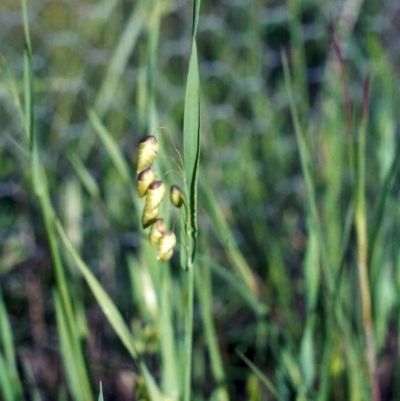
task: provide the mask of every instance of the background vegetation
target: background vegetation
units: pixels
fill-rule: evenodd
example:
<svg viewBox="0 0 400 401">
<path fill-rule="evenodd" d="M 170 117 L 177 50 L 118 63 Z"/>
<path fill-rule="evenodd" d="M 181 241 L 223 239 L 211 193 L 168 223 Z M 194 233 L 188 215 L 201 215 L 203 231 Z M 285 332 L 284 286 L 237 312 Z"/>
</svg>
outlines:
<svg viewBox="0 0 400 401">
<path fill-rule="evenodd" d="M 203 0 L 197 34 L 202 108 L 202 152 L 199 175 L 198 246 L 195 275 L 192 400 L 394 400 L 400 397 L 400 367 L 398 361 L 400 265 L 399 153 L 398 149 L 399 59 L 398 44 L 400 8 L 396 1 L 319 1 Z M 93 400 L 102 380 L 104 400 L 180 399 L 184 393 L 186 274 L 181 268 L 177 251 L 170 264 L 159 264 L 139 223 L 142 206 L 135 193 L 137 143 L 145 135 L 157 133 L 164 155 L 176 157 L 171 138 L 182 151 L 185 86 L 190 53 L 193 3 L 174 0 L 42 0 L 26 4 L 31 41 L 23 27 L 21 4 L 13 0 L 0 1 L 0 284 L 0 400 Z M 165 204 L 171 226 L 179 228 L 179 216 Z M 161 174 L 174 168 L 165 156 L 157 166 Z M 167 182 L 181 181 L 178 174 L 165 175 Z"/>
</svg>

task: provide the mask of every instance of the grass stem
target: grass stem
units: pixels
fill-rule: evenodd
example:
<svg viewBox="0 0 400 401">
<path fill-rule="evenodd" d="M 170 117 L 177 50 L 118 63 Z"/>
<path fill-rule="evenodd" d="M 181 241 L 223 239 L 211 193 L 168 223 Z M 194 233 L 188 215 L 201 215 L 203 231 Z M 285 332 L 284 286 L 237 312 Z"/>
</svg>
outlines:
<svg viewBox="0 0 400 401">
<path fill-rule="evenodd" d="M 381 401 L 378 378 L 375 351 L 371 297 L 368 275 L 368 240 L 365 193 L 366 179 L 366 138 L 368 118 L 369 97 L 370 83 L 370 77 L 368 76 L 365 82 L 364 89 L 364 96 L 362 122 L 359 133 L 358 158 L 358 178 L 356 186 L 356 207 L 355 218 L 357 241 L 358 271 L 362 306 L 362 317 L 366 342 L 366 350 L 373 401 Z"/>
<path fill-rule="evenodd" d="M 192 263 L 188 263 L 186 272 L 187 276 L 186 278 L 187 282 L 187 301 L 185 317 L 185 358 L 184 381 L 184 392 L 183 401 L 190 401 L 191 397 L 191 386 L 192 370 L 193 338 L 193 316 L 194 294 L 194 267 Z"/>
</svg>

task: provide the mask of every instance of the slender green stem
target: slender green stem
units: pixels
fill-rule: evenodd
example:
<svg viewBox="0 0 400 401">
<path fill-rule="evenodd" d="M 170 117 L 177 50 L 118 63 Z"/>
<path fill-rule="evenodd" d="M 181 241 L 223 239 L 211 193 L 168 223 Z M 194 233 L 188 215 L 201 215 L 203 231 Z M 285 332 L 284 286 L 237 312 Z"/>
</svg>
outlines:
<svg viewBox="0 0 400 401">
<path fill-rule="evenodd" d="M 217 398 L 221 401 L 228 401 L 229 397 L 225 382 L 226 380 L 221 355 L 218 344 L 218 340 L 213 319 L 212 310 L 212 293 L 211 268 L 208 264 L 203 264 L 201 270 L 196 269 L 195 274 L 196 288 L 196 292 L 200 305 L 205 337 L 207 342 L 208 350 L 210 356 L 211 368 L 213 376 L 217 384 L 218 388 L 217 392 L 218 394 Z"/>
<path fill-rule="evenodd" d="M 307 146 L 305 135 L 301 126 L 297 108 L 295 102 L 293 92 L 293 88 L 291 76 L 286 55 L 282 54 L 283 65 L 286 88 L 289 99 L 290 108 L 295 131 L 296 138 L 299 149 L 300 162 L 306 186 L 307 199 L 309 211 L 309 230 L 315 230 L 318 240 L 318 245 L 321 256 L 323 271 L 330 294 L 333 294 L 334 288 L 333 270 L 328 258 L 317 207 L 315 187 L 312 173 L 310 155 Z"/>
<path fill-rule="evenodd" d="M 356 188 L 356 208 L 355 219 L 357 238 L 357 248 L 358 264 L 359 284 L 361 296 L 363 324 L 366 341 L 366 350 L 373 401 L 381 401 L 376 362 L 372 312 L 371 297 L 368 275 L 368 237 L 367 228 L 366 209 L 365 186 L 366 176 L 365 172 L 366 166 L 366 136 L 368 115 L 369 87 L 369 78 L 367 78 L 364 90 L 364 96 L 363 117 L 359 135 L 358 158 L 358 177 Z"/>
<path fill-rule="evenodd" d="M 183 401 L 190 401 L 191 397 L 191 387 L 192 365 L 192 357 L 193 335 L 193 315 L 194 293 L 194 266 L 189 256 L 188 260 L 186 273 L 187 275 L 187 301 L 185 317 L 185 349 L 184 390 L 184 394 Z"/>
<path fill-rule="evenodd" d="M 55 216 L 48 193 L 47 185 L 44 184 L 45 191 L 39 197 L 48 239 L 55 270 L 56 281 L 60 294 L 61 304 L 64 309 L 68 330 L 74 349 L 74 353 L 77 363 L 76 369 L 79 369 L 80 384 L 86 400 L 93 400 L 90 386 L 90 382 L 83 354 L 75 326 L 76 322 L 76 318 L 73 309 L 71 296 L 68 283 L 62 262 L 55 231 Z"/>
</svg>

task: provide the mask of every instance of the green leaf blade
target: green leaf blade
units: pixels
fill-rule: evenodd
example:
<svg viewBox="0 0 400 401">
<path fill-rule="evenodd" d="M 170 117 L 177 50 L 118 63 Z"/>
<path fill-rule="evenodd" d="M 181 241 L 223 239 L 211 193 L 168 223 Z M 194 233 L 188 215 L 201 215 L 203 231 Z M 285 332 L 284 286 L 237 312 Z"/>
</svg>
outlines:
<svg viewBox="0 0 400 401">
<path fill-rule="evenodd" d="M 56 226 L 65 248 L 72 258 L 76 265 L 83 275 L 99 305 L 114 330 L 135 361 L 139 358 L 133 344 L 133 340 L 130 332 L 120 313 L 111 299 L 94 275 L 76 252 L 66 235 L 60 223 L 57 220 Z"/>
<path fill-rule="evenodd" d="M 192 241 L 189 252 L 189 256 L 193 259 L 196 247 L 197 229 L 197 187 L 200 152 L 200 87 L 199 72 L 196 41 L 193 39 L 189 65 L 185 96 L 184 125 L 183 129 L 184 133 L 184 166 L 186 185 L 186 189 L 188 196 L 190 220 L 190 226 Z"/>
</svg>

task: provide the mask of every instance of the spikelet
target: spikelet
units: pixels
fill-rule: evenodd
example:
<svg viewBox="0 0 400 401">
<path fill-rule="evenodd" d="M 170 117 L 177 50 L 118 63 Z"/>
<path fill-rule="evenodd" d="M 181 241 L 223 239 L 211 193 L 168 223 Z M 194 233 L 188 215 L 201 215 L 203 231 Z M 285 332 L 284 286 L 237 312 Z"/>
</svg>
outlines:
<svg viewBox="0 0 400 401">
<path fill-rule="evenodd" d="M 180 208 L 184 202 L 183 193 L 180 187 L 176 185 L 172 185 L 170 189 L 170 200 L 173 205 L 178 208 Z"/>
<path fill-rule="evenodd" d="M 158 207 L 150 209 L 150 208 L 145 207 L 143 211 L 142 218 L 142 224 L 143 228 L 146 228 L 153 224 L 157 218 L 159 213 L 159 211 Z"/>
<path fill-rule="evenodd" d="M 157 218 L 154 222 L 151 228 L 149 236 L 149 241 L 151 246 L 153 246 L 157 244 L 159 240 L 165 232 L 166 230 L 164 222 L 162 218 Z"/>
<path fill-rule="evenodd" d="M 173 254 L 173 249 L 171 249 L 163 255 L 160 259 L 162 260 L 160 261 L 167 262 L 170 258 L 171 260 L 171 258 Z"/>
<path fill-rule="evenodd" d="M 140 172 L 137 179 L 137 190 L 139 198 L 142 198 L 146 193 L 150 185 L 155 181 L 156 177 L 155 171 L 150 167 Z"/>
<path fill-rule="evenodd" d="M 138 173 L 142 171 L 151 166 L 157 154 L 159 149 L 159 145 L 157 139 L 153 136 L 145 136 L 140 142 L 138 150 L 137 159 L 137 171 Z"/>
<path fill-rule="evenodd" d="M 161 181 L 156 181 L 152 183 L 151 183 L 147 190 L 146 199 L 145 209 L 151 210 L 157 208 L 159 208 L 158 207 L 162 201 L 166 193 L 166 188 L 165 184 Z"/>
<path fill-rule="evenodd" d="M 157 260 L 161 260 L 160 259 L 164 262 L 168 261 L 172 256 L 173 252 L 173 249 L 176 244 L 176 238 L 175 234 L 171 231 L 164 233 L 161 237 L 158 242 L 157 259 Z"/>
</svg>

